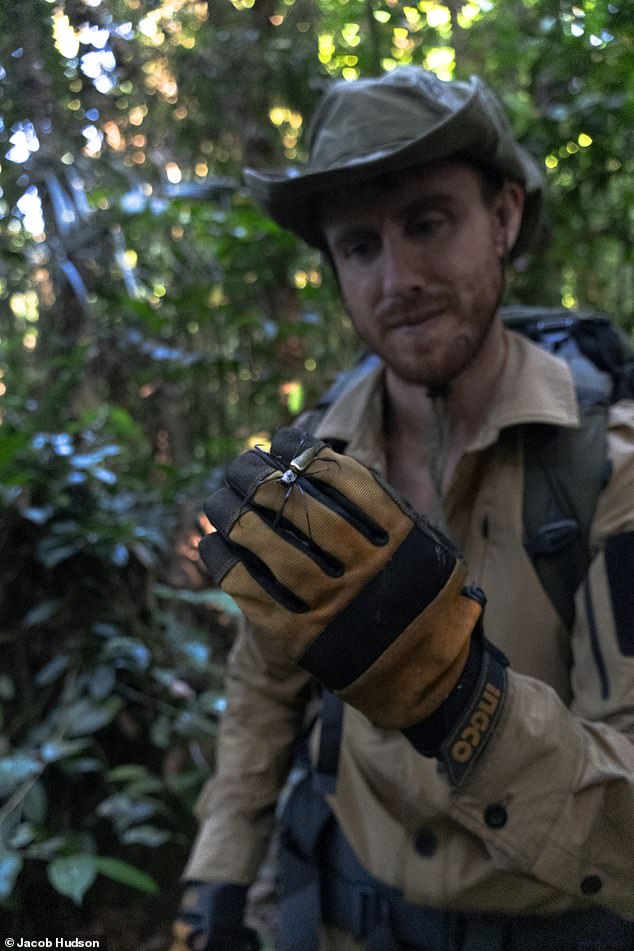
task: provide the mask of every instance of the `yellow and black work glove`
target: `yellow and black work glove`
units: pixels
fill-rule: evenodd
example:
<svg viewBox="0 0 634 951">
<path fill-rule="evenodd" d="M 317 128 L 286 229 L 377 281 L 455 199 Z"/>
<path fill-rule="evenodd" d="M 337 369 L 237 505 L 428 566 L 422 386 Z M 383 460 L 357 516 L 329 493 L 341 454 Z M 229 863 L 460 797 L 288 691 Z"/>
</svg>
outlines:
<svg viewBox="0 0 634 951">
<path fill-rule="evenodd" d="M 242 924 L 246 900 L 247 887 L 227 883 L 187 882 L 178 912 L 172 926 L 172 942 L 168 951 L 259 951 L 261 945 L 256 933 Z"/>
<path fill-rule="evenodd" d="M 275 435 L 269 453 L 253 448 L 228 466 L 225 486 L 208 499 L 204 509 L 216 531 L 202 540 L 199 554 L 215 581 L 235 599 L 257 632 L 273 639 L 289 657 L 381 728 L 403 730 L 421 752 L 442 757 L 454 782 L 461 782 L 480 752 L 500 709 L 504 683 L 504 664 L 481 635 L 482 591 L 464 587 L 466 569 L 458 551 L 372 471 L 308 434 L 286 427 Z"/>
</svg>

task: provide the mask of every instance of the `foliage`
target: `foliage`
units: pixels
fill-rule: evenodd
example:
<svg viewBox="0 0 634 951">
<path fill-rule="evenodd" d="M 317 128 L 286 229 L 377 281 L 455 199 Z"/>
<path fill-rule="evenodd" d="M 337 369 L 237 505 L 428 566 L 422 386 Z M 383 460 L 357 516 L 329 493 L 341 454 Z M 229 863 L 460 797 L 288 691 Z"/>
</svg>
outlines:
<svg viewBox="0 0 634 951">
<path fill-rule="evenodd" d="M 258 441 L 317 395 L 355 357 L 356 345 L 323 261 L 259 214 L 241 187 L 241 166 L 292 162 L 304 156 L 306 120 L 328 78 L 366 75 L 414 61 L 447 76 L 484 75 L 502 96 L 519 137 L 542 163 L 551 187 L 547 244 L 517 264 L 509 285 L 510 300 L 606 309 L 630 332 L 634 326 L 633 23 L 626 0 L 411 0 L 156 0 L 25 0 L 0 5 L 0 397 L 0 615 L 2 735 L 0 755 L 0 904 L 12 926 L 45 930 L 46 917 L 98 927 L 107 905 L 141 898 L 145 916 L 169 912 L 151 891 L 174 888 L 194 831 L 191 803 L 212 762 L 216 718 L 222 708 L 221 675 L 233 623 L 232 606 L 198 574 L 193 554 L 201 500 L 217 478 L 218 466 L 248 442 Z M 39 920 L 33 910 L 33 892 L 41 896 Z M 137 933 L 120 940 L 139 948 Z"/>
<path fill-rule="evenodd" d="M 165 506 L 163 471 L 158 467 L 152 485 L 143 444 L 135 456 L 129 437 L 136 424 L 121 409 L 107 416 L 87 413 L 80 429 L 49 433 L 30 430 L 28 419 L 13 431 L 13 442 L 5 441 L 1 468 L 5 506 L 1 520 L 4 597 L 0 614 L 3 659 L 0 685 L 4 735 L 0 768 L 1 891 L 14 921 L 23 929 L 37 922 L 45 932 L 51 905 L 36 914 L 29 901 L 34 880 L 45 893 L 47 886 L 36 866 L 46 866 L 49 886 L 79 905 L 98 875 L 150 894 L 158 889 L 156 857 L 148 864 L 148 849 L 183 860 L 194 792 L 211 763 L 216 717 L 222 708 L 221 675 L 226 638 L 211 643 L 201 623 L 193 623 L 192 591 L 153 580 L 166 550 L 174 517 L 173 505 Z M 204 617 L 217 603 L 225 618 L 231 608 L 212 591 L 200 591 L 195 607 Z M 69 926 L 75 919 L 62 902 L 55 913 Z M 24 868 L 22 888 L 12 891 L 17 877 Z"/>
</svg>

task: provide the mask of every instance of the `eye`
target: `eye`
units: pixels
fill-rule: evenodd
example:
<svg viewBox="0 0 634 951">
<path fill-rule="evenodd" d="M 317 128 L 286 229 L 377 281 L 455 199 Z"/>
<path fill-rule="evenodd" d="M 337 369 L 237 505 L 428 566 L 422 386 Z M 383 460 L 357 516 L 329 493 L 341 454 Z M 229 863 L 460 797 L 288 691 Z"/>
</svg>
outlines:
<svg viewBox="0 0 634 951">
<path fill-rule="evenodd" d="M 408 230 L 413 236 L 432 237 L 436 236 L 443 228 L 447 222 L 447 216 L 439 212 L 427 213 L 415 219 L 410 226 Z"/>
<path fill-rule="evenodd" d="M 380 240 L 378 236 L 372 233 L 358 232 L 349 234 L 342 240 L 337 243 L 337 251 L 343 259 L 363 263 L 372 260 L 378 252 L 380 247 Z"/>
<path fill-rule="evenodd" d="M 344 255 L 348 258 L 354 258 L 363 261 L 373 256 L 379 243 L 366 238 L 365 240 L 356 241 L 347 248 Z"/>
</svg>

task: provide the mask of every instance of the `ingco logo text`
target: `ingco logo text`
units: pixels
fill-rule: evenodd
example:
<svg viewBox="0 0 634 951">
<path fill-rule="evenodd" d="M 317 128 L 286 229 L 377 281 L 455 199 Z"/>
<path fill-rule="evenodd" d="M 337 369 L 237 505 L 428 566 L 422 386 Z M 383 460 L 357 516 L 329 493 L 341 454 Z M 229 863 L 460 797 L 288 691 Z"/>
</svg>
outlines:
<svg viewBox="0 0 634 951">
<path fill-rule="evenodd" d="M 502 694 L 499 688 L 488 681 L 484 687 L 482 695 L 477 707 L 471 716 L 468 724 L 451 747 L 450 753 L 453 760 L 459 763 L 464 763 L 468 762 L 492 723 L 492 719 L 499 705 Z"/>
</svg>

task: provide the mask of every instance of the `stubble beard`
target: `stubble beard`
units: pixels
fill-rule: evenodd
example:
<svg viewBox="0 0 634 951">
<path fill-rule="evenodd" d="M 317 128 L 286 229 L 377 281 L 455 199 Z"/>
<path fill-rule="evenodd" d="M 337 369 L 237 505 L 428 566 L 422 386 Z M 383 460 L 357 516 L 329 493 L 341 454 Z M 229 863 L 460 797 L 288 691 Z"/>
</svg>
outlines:
<svg viewBox="0 0 634 951">
<path fill-rule="evenodd" d="M 484 346 L 491 329 L 498 308 L 496 304 L 490 307 L 485 323 L 461 328 L 455 336 L 445 340 L 431 340 L 428 347 L 407 349 L 407 340 L 399 341 L 393 348 L 389 346 L 379 348 L 384 352 L 379 354 L 393 373 L 405 382 L 439 390 L 447 387 L 476 361 Z"/>
<path fill-rule="evenodd" d="M 505 270 L 503 261 L 499 261 L 500 268 L 499 277 L 495 287 L 491 288 L 483 284 L 468 308 L 468 317 L 463 317 L 464 309 L 457 304 L 454 311 L 458 316 L 458 328 L 455 336 L 434 341 L 433 332 L 428 346 L 423 348 L 420 357 L 416 360 L 416 347 L 411 352 L 403 351 L 406 341 L 402 341 L 392 360 L 390 353 L 380 354 L 394 373 L 406 382 L 425 386 L 431 390 L 445 390 L 478 359 L 491 331 L 505 292 Z M 438 333 L 442 332 L 441 322 L 444 318 L 440 316 Z M 449 313 L 446 319 L 452 319 Z"/>
</svg>

